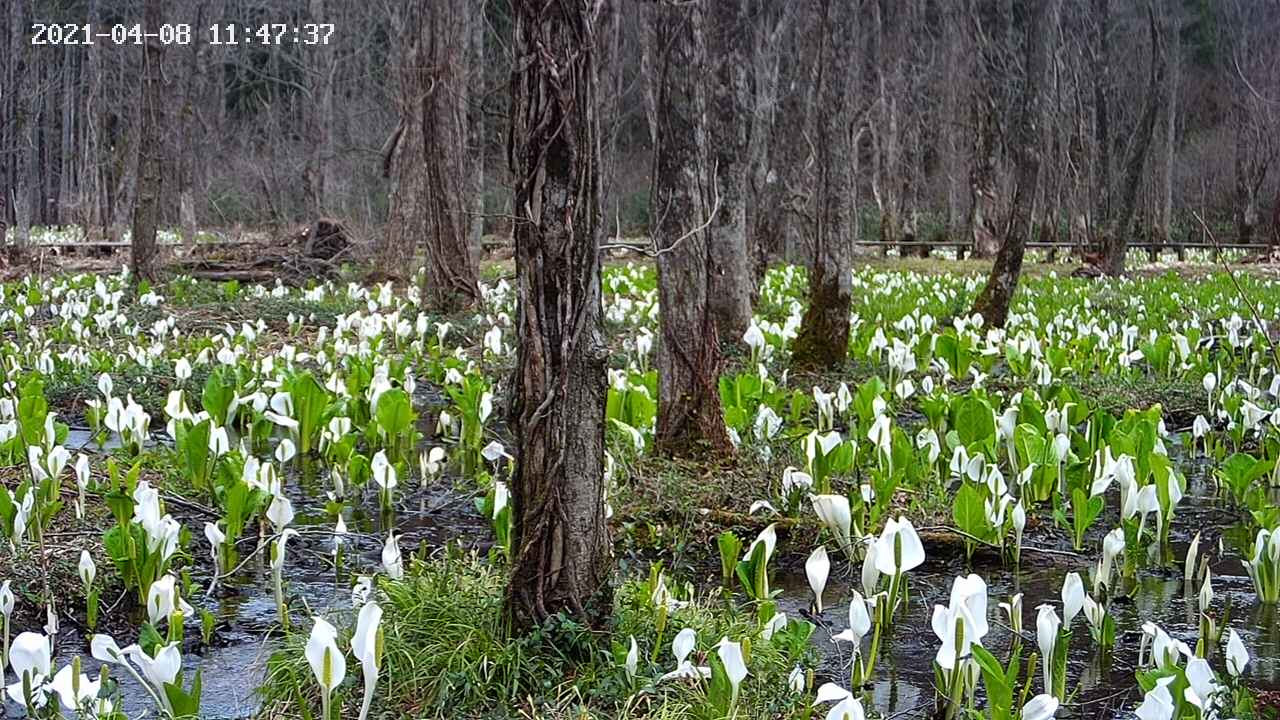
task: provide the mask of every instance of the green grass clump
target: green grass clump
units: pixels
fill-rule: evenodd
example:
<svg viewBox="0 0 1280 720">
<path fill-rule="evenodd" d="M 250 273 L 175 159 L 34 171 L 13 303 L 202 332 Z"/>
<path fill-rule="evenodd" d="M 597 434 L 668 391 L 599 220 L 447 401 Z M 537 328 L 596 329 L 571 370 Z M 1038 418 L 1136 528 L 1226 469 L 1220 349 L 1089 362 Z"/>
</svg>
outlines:
<svg viewBox="0 0 1280 720">
<path fill-rule="evenodd" d="M 658 682 L 659 676 L 675 668 L 669 642 L 681 628 L 690 627 L 698 632 L 697 650 L 690 659 L 703 666 L 717 641 L 725 636 L 744 643 L 750 674 L 743 684 L 736 717 L 791 717 L 806 707 L 805 696 L 787 690 L 787 676 L 797 664 L 812 665 L 815 651 L 805 641 L 779 635 L 764 641 L 754 606 L 738 606 L 719 597 L 695 599 L 670 614 L 660 639 L 647 582 L 626 581 L 616 590 L 612 626 L 608 632 L 592 630 L 562 617 L 526 636 L 513 637 L 507 634 L 503 611 L 506 577 L 503 569 L 472 555 L 453 552 L 414 564 L 402 582 L 379 578 L 378 599 L 383 608 L 384 658 L 371 718 L 633 718 L 709 720 L 715 716 L 705 702 L 705 682 L 698 686 L 685 681 Z M 312 718 L 319 705 L 316 684 L 302 654 L 311 623 L 304 621 L 272 656 L 262 694 L 261 718 Z M 358 661 L 349 656 L 346 682 L 338 690 L 343 706 L 342 717 L 356 717 L 362 690 Z M 640 650 L 637 677 L 629 679 L 621 663 L 633 635 Z M 349 648 L 354 616 L 328 619 L 341 628 L 339 647 Z"/>
</svg>

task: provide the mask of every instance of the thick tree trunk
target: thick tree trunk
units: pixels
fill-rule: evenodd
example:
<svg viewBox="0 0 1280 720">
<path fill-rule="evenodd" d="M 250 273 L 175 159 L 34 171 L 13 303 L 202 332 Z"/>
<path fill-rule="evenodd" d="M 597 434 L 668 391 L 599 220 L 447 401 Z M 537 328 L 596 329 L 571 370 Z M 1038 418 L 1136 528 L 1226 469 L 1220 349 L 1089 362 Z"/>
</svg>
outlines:
<svg viewBox="0 0 1280 720">
<path fill-rule="evenodd" d="M 753 118 L 750 124 L 747 150 L 748 164 L 748 200 L 746 210 L 746 237 L 752 265 L 752 297 L 756 296 L 767 269 L 774 237 L 781 224 L 780 212 L 769 202 L 771 186 L 778 185 L 777 177 L 771 178 L 774 155 L 770 141 L 776 123 L 781 64 L 780 37 L 794 11 L 791 6 L 765 2 L 750 7 L 755 18 L 752 48 L 752 78 L 751 113 Z M 771 17 L 772 21 L 765 24 L 764 19 Z"/>
<path fill-rule="evenodd" d="M 212 65 L 215 73 L 210 73 L 212 56 L 217 47 L 203 43 L 194 43 L 191 47 L 183 49 L 188 55 L 182 80 L 182 105 L 180 111 L 180 142 L 176 149 L 179 217 L 183 243 L 189 247 L 195 245 L 198 226 L 196 203 L 197 188 L 202 188 L 206 164 L 198 157 L 197 147 L 204 145 L 206 124 L 200 121 L 210 94 L 208 85 L 223 83 L 220 66 Z M 196 19 L 198 26 L 206 26 L 213 22 L 221 22 L 223 0 L 202 4 Z"/>
<path fill-rule="evenodd" d="M 972 257 L 990 257 L 998 251 L 1002 235 L 999 226 L 1002 213 L 997 190 L 997 168 L 999 160 L 1001 112 L 1003 105 L 998 87 L 1003 71 L 997 44 L 1004 33 L 1005 20 L 1002 3 L 997 0 L 977 0 L 973 5 L 971 23 L 982 31 L 974 33 L 978 59 L 975 70 L 978 76 L 971 94 L 973 138 L 972 147 L 973 155 L 969 172 L 970 203 L 965 229 Z"/>
<path fill-rule="evenodd" d="M 508 612 L 516 628 L 529 629 L 563 611 L 594 627 L 603 627 L 611 608 L 611 546 L 605 517 L 604 436 L 607 349 L 603 340 L 600 275 L 599 129 L 596 114 L 595 35 L 599 3 L 516 0 L 514 7 L 515 68 L 512 74 L 510 163 L 515 183 L 515 206 L 522 217 L 515 224 L 519 339 L 512 411 L 518 452 L 513 484 L 515 558 L 508 594 Z"/>
<path fill-rule="evenodd" d="M 161 67 L 164 49 L 158 38 L 158 29 L 163 22 L 162 0 L 145 0 L 143 23 L 148 32 L 157 35 L 147 39 L 143 46 L 139 139 L 137 195 L 133 211 L 131 250 L 131 270 L 135 278 L 151 280 L 156 276 L 157 235 L 163 182 L 162 167 L 163 129 L 161 125 L 165 113 L 161 83 L 163 75 Z"/>
<path fill-rule="evenodd" d="M 853 181 L 852 98 L 849 75 L 844 69 L 852 50 L 856 19 L 852 4 L 839 0 L 823 0 L 821 7 L 818 97 L 816 164 L 818 173 L 816 214 L 817 220 L 813 260 L 809 268 L 809 303 L 793 346 L 792 364 L 798 368 L 836 368 L 844 363 L 848 354 L 849 318 L 852 290 L 851 265 L 852 257 L 853 211 L 850 201 Z"/>
<path fill-rule="evenodd" d="M 1033 229 L 1033 212 L 1038 186 L 1041 162 L 1041 128 L 1044 122 L 1043 101 L 1051 20 L 1056 10 L 1051 6 L 1056 0 L 1028 0 L 1015 10 L 1015 22 L 1020 24 L 1023 31 L 1026 74 L 1021 91 L 1013 153 L 1017 176 L 1010 217 L 1002 243 L 986 285 L 975 301 L 973 312 L 981 314 L 988 326 L 1003 327 L 1008 317 L 1009 307 L 1020 276 L 1026 244 Z"/>
<path fill-rule="evenodd" d="M 471 149 L 471 170 L 468 191 L 470 195 L 468 242 L 474 257 L 478 258 L 481 252 L 485 221 L 485 190 L 488 141 L 488 124 L 484 106 L 487 87 L 485 80 L 487 55 L 486 42 L 486 0 L 476 0 L 470 6 L 467 20 L 468 46 L 467 63 L 469 96 L 469 134 L 467 146 Z"/>
<path fill-rule="evenodd" d="M 468 169 L 461 155 L 466 139 L 466 109 L 454 101 L 454 93 L 466 80 L 464 68 L 466 0 L 443 0 L 421 8 L 413 7 L 400 23 L 403 49 L 396 71 L 400 124 L 383 157 L 392 182 L 388 225 L 380 255 L 385 267 L 405 267 L 417 242 L 422 242 L 426 259 L 422 290 L 424 305 L 441 312 L 455 312 L 479 300 L 477 266 L 468 241 L 470 229 L 462 190 L 470 184 Z"/>
<path fill-rule="evenodd" d="M 1120 212 L 1107 240 L 1102 265 L 1103 272 L 1111 276 L 1123 275 L 1125 258 L 1128 248 L 1128 237 L 1131 232 L 1136 208 L 1138 191 L 1154 133 L 1155 126 L 1165 94 L 1163 83 L 1167 61 L 1162 34 L 1154 7 L 1149 1 L 1147 8 L 1151 42 L 1151 54 L 1150 77 L 1143 109 L 1126 157 L 1124 182 L 1120 199 Z"/>
<path fill-rule="evenodd" d="M 746 218 L 749 127 L 752 121 L 749 105 L 746 0 L 715 0 L 709 4 L 710 15 L 709 54 L 712 60 L 709 106 L 710 150 L 714 186 L 709 201 L 715 214 L 708 230 L 709 256 L 709 307 L 722 343 L 739 343 L 751 320 L 753 283 L 746 225 Z"/>
<path fill-rule="evenodd" d="M 723 419 L 717 381 L 722 364 L 714 315 L 710 307 L 711 261 L 707 227 L 710 208 L 706 206 L 704 192 L 711 183 L 707 167 L 704 87 L 705 45 L 703 32 L 705 0 L 686 2 L 661 0 L 651 9 L 654 56 L 651 79 L 656 105 L 654 109 L 655 166 L 651 194 L 652 235 L 660 253 L 657 259 L 661 337 L 657 359 L 659 390 L 656 442 L 662 452 L 683 457 L 707 451 L 729 452 L 730 446 Z"/>
<path fill-rule="evenodd" d="M 428 228 L 427 210 L 426 153 L 424 125 L 426 118 L 425 97 L 432 80 L 425 55 L 424 20 L 422 12 L 406 7 L 403 14 L 393 14 L 391 21 L 392 30 L 400 45 L 390 72 L 391 95 L 399 123 L 382 148 L 382 167 L 384 176 L 390 180 L 388 216 L 384 231 L 376 246 L 377 261 L 388 271 L 412 267 L 416 248 L 425 236 Z"/>
</svg>

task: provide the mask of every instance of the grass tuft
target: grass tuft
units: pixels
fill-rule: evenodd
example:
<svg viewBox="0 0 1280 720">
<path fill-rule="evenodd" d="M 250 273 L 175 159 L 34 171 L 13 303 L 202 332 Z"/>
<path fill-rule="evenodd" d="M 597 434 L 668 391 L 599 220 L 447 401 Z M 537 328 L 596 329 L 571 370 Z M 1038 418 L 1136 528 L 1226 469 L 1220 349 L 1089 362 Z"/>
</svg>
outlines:
<svg viewBox="0 0 1280 720">
<path fill-rule="evenodd" d="M 616 590 L 613 626 L 609 632 L 594 631 L 562 618 L 525 637 L 507 637 L 503 615 L 506 574 L 486 560 L 452 551 L 436 559 L 416 563 L 402 582 L 379 578 L 379 601 L 384 611 L 384 661 L 371 717 L 528 718 L 631 718 L 709 720 L 714 716 L 705 703 L 705 687 L 684 682 L 658 683 L 659 676 L 675 667 L 669 642 L 680 629 L 691 626 L 699 635 L 694 661 L 701 665 L 721 636 L 747 642 L 749 675 L 743 685 L 737 718 L 790 717 L 805 706 L 805 697 L 787 690 L 786 677 L 798 662 L 811 666 L 816 653 L 807 643 L 786 639 L 762 640 L 754 606 L 738 606 L 714 596 L 695 599 L 671 614 L 660 641 L 645 582 L 627 581 Z M 302 654 L 310 624 L 305 622 L 270 659 L 260 718 L 310 718 L 319 704 L 316 686 Z M 356 717 L 361 691 L 359 664 L 349 656 L 347 678 L 338 691 L 344 704 L 342 717 Z M 633 635 L 641 656 L 636 680 L 629 680 L 620 662 Z M 348 648 L 355 617 L 327 618 L 344 629 L 338 645 Z"/>
</svg>

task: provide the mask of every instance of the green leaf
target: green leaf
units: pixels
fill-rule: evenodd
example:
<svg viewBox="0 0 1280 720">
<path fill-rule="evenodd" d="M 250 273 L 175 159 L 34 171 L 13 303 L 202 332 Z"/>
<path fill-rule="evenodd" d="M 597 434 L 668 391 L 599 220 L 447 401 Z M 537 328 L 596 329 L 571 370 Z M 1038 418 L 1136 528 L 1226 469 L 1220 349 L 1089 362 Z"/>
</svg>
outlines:
<svg viewBox="0 0 1280 720">
<path fill-rule="evenodd" d="M 235 394 L 234 389 L 225 383 L 223 378 L 224 372 L 219 368 L 211 372 L 206 381 L 202 394 L 201 400 L 203 409 L 221 425 L 226 423 L 228 408 Z"/>
<path fill-rule="evenodd" d="M 980 645 L 974 644 L 969 647 L 973 658 L 981 669 L 989 707 L 991 711 L 990 720 L 1007 720 L 1012 716 L 1013 694 L 1013 688 L 1006 676 L 1006 671 L 992 654 Z"/>
<path fill-rule="evenodd" d="M 717 717 L 724 717 L 728 715 L 732 699 L 732 687 L 725 669 L 717 654 L 711 653 L 708 657 L 708 661 L 711 671 L 711 676 L 708 689 L 708 699 L 715 710 Z"/>
<path fill-rule="evenodd" d="M 968 397 L 961 403 L 956 413 L 956 430 L 959 435 L 961 442 L 967 446 L 982 442 L 995 435 L 996 429 L 991 407 L 987 401 L 976 397 Z"/>
<path fill-rule="evenodd" d="M 139 634 L 138 645 L 150 656 L 154 657 L 156 652 L 157 647 L 163 645 L 165 641 L 156 628 L 148 622 L 143 624 Z"/>
<path fill-rule="evenodd" d="M 379 397 L 376 412 L 377 421 L 384 431 L 390 436 L 398 436 L 413 425 L 415 417 L 408 394 L 398 388 L 385 391 Z"/>
<path fill-rule="evenodd" d="M 984 487 L 964 481 L 956 495 L 953 508 L 953 517 L 957 528 L 968 534 L 981 539 L 986 539 L 990 533 L 990 527 L 986 515 L 984 503 L 986 498 L 986 491 Z"/>
<path fill-rule="evenodd" d="M 203 483 L 208 474 L 209 448 L 209 440 L 211 432 L 211 420 L 206 419 L 188 429 L 182 436 L 182 453 L 189 479 Z"/>
<path fill-rule="evenodd" d="M 287 386 L 292 399 L 295 417 L 299 424 L 300 453 L 307 454 L 313 446 L 321 429 L 330 405 L 331 397 L 322 385 L 307 371 L 294 376 Z M 393 393 L 399 393 L 408 405 L 408 396 L 400 389 L 385 391 L 379 398 L 379 421 L 386 428 L 386 421 L 381 418 L 383 405 Z M 414 418 L 411 407 L 408 407 L 410 426 Z M 391 435 L 397 435 L 404 430 L 397 429 Z M 398 401 L 393 398 L 392 402 Z"/>
<path fill-rule="evenodd" d="M 742 541 L 731 531 L 725 531 L 719 535 L 717 540 L 722 566 L 722 577 L 726 588 L 734 575 L 738 557 L 742 548 Z"/>
<path fill-rule="evenodd" d="M 0 523 L 3 527 L 5 536 L 12 539 L 17 509 L 9 492 L 0 489 Z"/>
</svg>

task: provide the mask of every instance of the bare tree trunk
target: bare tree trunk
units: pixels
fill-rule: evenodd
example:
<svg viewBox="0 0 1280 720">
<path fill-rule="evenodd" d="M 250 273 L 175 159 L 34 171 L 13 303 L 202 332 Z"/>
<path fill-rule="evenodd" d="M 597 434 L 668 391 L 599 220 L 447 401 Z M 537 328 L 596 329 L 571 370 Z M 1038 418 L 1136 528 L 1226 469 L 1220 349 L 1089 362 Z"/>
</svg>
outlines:
<svg viewBox="0 0 1280 720">
<path fill-rule="evenodd" d="M 739 343 L 751 319 L 753 287 L 746 221 L 749 126 L 752 122 L 749 103 L 746 9 L 744 0 L 714 0 L 710 5 L 710 52 L 714 82 L 710 83 L 709 122 L 714 191 L 720 202 L 708 230 L 709 266 L 708 304 L 722 343 Z"/>
<path fill-rule="evenodd" d="M 1272 234 L 1271 243 L 1273 247 L 1280 246 L 1280 187 L 1278 187 L 1273 204 L 1272 223 Z"/>
<path fill-rule="evenodd" d="M 1253 243 L 1259 222 L 1258 194 L 1261 179 L 1254 165 L 1249 140 L 1249 136 L 1254 132 L 1251 127 L 1252 121 L 1249 110 L 1243 101 L 1237 101 L 1232 113 L 1236 119 L 1235 126 L 1234 180 L 1234 212 L 1238 243 Z"/>
<path fill-rule="evenodd" d="M 386 267 L 403 267 L 417 241 L 423 243 L 426 259 L 422 290 L 424 305 L 443 312 L 453 312 L 468 306 L 479 299 L 477 266 L 468 242 L 470 230 L 462 190 L 469 185 L 469 173 L 461 155 L 466 139 L 466 107 L 456 103 L 456 94 L 466 79 L 463 63 L 466 37 L 462 32 L 466 0 L 443 0 L 426 7 L 410 6 L 407 17 L 400 20 L 403 49 L 397 68 L 397 101 L 401 115 L 399 127 L 384 152 L 384 168 L 392 178 L 389 218 L 381 256 Z"/>
<path fill-rule="evenodd" d="M 1150 77 L 1143 109 L 1125 161 L 1125 174 L 1121 197 L 1120 211 L 1105 248 L 1102 269 L 1108 275 L 1117 276 L 1122 274 L 1137 203 L 1137 194 L 1164 96 L 1163 85 L 1167 62 L 1162 33 L 1154 6 L 1149 2 L 1147 7 L 1151 47 Z"/>
<path fill-rule="evenodd" d="M 470 231 L 462 192 L 468 185 L 468 173 L 461 151 L 465 146 L 467 107 L 459 98 L 464 97 L 467 78 L 465 62 L 467 0 L 448 0 L 432 3 L 428 16 L 429 58 L 435 70 L 434 81 L 425 99 L 429 117 L 424 124 L 429 194 L 429 229 L 424 236 L 426 271 L 423 280 L 424 305 L 444 311 L 454 311 L 470 305 L 479 299 L 476 258 L 468 241 Z"/>
<path fill-rule="evenodd" d="M 513 486 L 515 556 L 507 600 L 508 612 L 516 628 L 529 629 L 564 611 L 594 628 L 603 626 L 611 611 L 611 546 L 605 517 L 604 430 L 607 349 L 602 334 L 600 270 L 599 126 L 596 114 L 595 31 L 600 4 L 515 0 L 515 68 L 512 74 L 510 162 L 515 182 L 515 206 L 522 217 L 515 225 L 519 338 L 512 410 L 518 451 Z"/>
<path fill-rule="evenodd" d="M 782 223 L 776 208 L 766 201 L 772 186 L 780 185 L 771 171 L 774 156 L 770 142 L 777 118 L 781 63 L 781 35 L 794 11 L 790 5 L 764 2 L 751 7 L 756 20 L 753 25 L 752 64 L 753 88 L 751 112 L 753 117 L 747 146 L 749 195 L 746 210 L 747 247 L 752 256 L 752 296 L 755 296 L 767 270 L 772 241 Z"/>
<path fill-rule="evenodd" d="M 1033 213 L 1040 171 L 1042 146 L 1040 134 L 1044 119 L 1043 87 L 1045 83 L 1051 20 L 1056 12 L 1053 0 L 1028 0 L 1015 9 L 1015 23 L 1019 23 L 1023 32 L 1026 74 L 1023 80 L 1013 151 L 1013 158 L 1017 174 L 1010 219 L 1006 225 L 1005 235 L 986 285 L 975 301 L 973 311 L 982 315 L 988 326 L 1003 327 L 1008 317 L 1009 307 L 1020 276 L 1026 244 L 1033 230 Z"/>
<path fill-rule="evenodd" d="M 73 151 L 77 104 L 75 100 L 80 90 L 78 84 L 79 72 L 76 66 L 79 54 L 69 45 L 65 47 L 62 72 L 60 138 L 57 158 L 59 163 L 58 176 L 57 198 L 53 219 L 59 225 L 81 220 L 78 215 L 74 217 L 72 212 L 78 205 L 76 195 L 79 173 L 75 165 L 76 156 Z"/>
<path fill-rule="evenodd" d="M 951 3 L 945 6 L 943 27 L 944 39 L 942 47 L 944 67 L 944 88 L 942 110 L 945 117 L 951 118 L 960 117 L 961 107 L 960 88 L 961 62 L 965 52 L 959 27 L 964 20 L 963 8 L 960 3 Z M 961 134 L 954 123 L 943 123 L 939 129 L 940 145 L 943 149 L 943 170 L 946 176 L 946 202 L 945 231 L 947 241 L 955 241 L 963 233 L 961 202 L 961 176 L 965 165 L 961 150 Z"/>
<path fill-rule="evenodd" d="M 1110 0 L 1094 0 L 1093 16 L 1096 25 L 1095 52 L 1093 72 L 1094 107 L 1095 119 L 1096 170 L 1097 176 L 1094 203 L 1094 217 L 1095 236 L 1100 232 L 1104 236 L 1108 229 L 1112 210 L 1111 146 L 1109 113 L 1110 91 L 1110 59 L 1111 29 Z"/>
<path fill-rule="evenodd" d="M 472 163 L 468 192 L 471 196 L 468 234 L 470 247 L 477 258 L 481 251 L 485 220 L 485 189 L 488 140 L 487 129 L 488 125 L 484 105 L 486 90 L 486 14 L 487 0 L 476 0 L 470 7 L 467 31 L 469 35 L 467 62 L 469 93 L 469 134 L 467 146 L 471 149 Z"/>
<path fill-rule="evenodd" d="M 990 257 L 998 251 L 1001 235 L 999 226 L 1002 213 L 997 191 L 997 170 L 1001 134 L 1000 123 L 1002 103 L 997 85 L 1004 73 L 997 46 L 1004 31 L 1005 20 L 1001 3 L 995 0 L 974 0 L 970 20 L 977 50 L 976 80 L 972 96 L 973 153 L 969 174 L 970 203 L 966 226 L 971 255 L 975 257 Z"/>
<path fill-rule="evenodd" d="M 332 175 L 332 134 L 334 99 L 334 76 L 337 69 L 332 46 L 321 44 L 309 48 L 306 54 L 308 77 L 307 124 L 308 152 L 304 175 L 304 187 L 308 203 L 307 211 L 315 220 L 331 211 L 333 182 Z M 308 16 L 311 23 L 323 23 L 332 21 L 327 12 L 326 0 L 308 0 Z"/>
<path fill-rule="evenodd" d="M 704 191 L 711 184 L 706 165 L 704 0 L 684 2 L 661 0 L 651 9 L 653 62 L 651 82 L 656 103 L 652 113 L 655 147 L 651 197 L 652 235 L 660 253 L 657 259 L 661 337 L 657 359 L 659 390 L 656 441 L 661 451 L 681 457 L 707 451 L 727 452 L 731 449 L 723 419 L 717 381 L 722 364 L 714 315 L 710 309 L 711 263 L 707 227 L 713 207 L 706 207 Z"/>
<path fill-rule="evenodd" d="M 223 84 L 220 75 L 211 79 L 211 56 L 218 47 L 202 43 L 195 43 L 183 51 L 189 53 L 185 67 L 180 114 L 181 141 L 175 149 L 177 172 L 180 226 L 184 245 L 195 245 L 197 229 L 196 192 L 204 184 L 200 181 L 205 165 L 197 155 L 196 148 L 207 136 L 201 116 L 202 107 L 210 98 L 209 84 Z M 201 3 L 196 18 L 196 25 L 203 27 L 213 22 L 221 22 L 223 0 Z"/>
<path fill-rule="evenodd" d="M 1173 243 L 1173 201 L 1176 154 L 1177 102 L 1181 70 L 1180 33 L 1176 25 L 1169 34 L 1169 69 L 1166 87 L 1167 93 L 1165 111 L 1164 163 L 1161 192 L 1160 225 L 1160 242 L 1167 247 Z"/>
<path fill-rule="evenodd" d="M 30 177 L 33 173 L 36 122 L 33 101 L 28 90 L 31 55 L 23 37 L 25 16 L 23 0 L 10 4 L 11 18 L 15 21 L 10 29 L 11 76 L 13 120 L 10 139 L 13 144 L 13 163 L 12 184 L 6 188 L 13 211 L 16 251 L 21 254 L 30 243 L 31 209 Z"/>
<path fill-rule="evenodd" d="M 163 129 L 161 125 L 164 114 L 162 91 L 162 66 L 164 46 L 158 40 L 158 29 L 163 22 L 162 0 L 145 0 L 143 25 L 152 36 L 143 44 L 143 68 L 141 80 L 141 101 L 138 151 L 139 165 L 136 201 L 133 212 L 131 250 L 131 272 L 136 279 L 153 280 L 156 276 L 157 235 L 163 179 L 162 170 Z"/>
<path fill-rule="evenodd" d="M 818 91 L 820 112 L 817 122 L 816 163 L 819 176 L 817 187 L 815 250 L 809 272 L 809 303 L 793 346 L 792 363 L 797 368 L 835 368 L 844 364 L 848 351 L 850 306 L 852 293 L 851 248 L 853 211 L 850 206 L 853 157 L 852 128 L 852 89 L 846 63 L 852 53 L 856 19 L 852 4 L 839 0 L 822 0 L 821 11 Z"/>
</svg>

